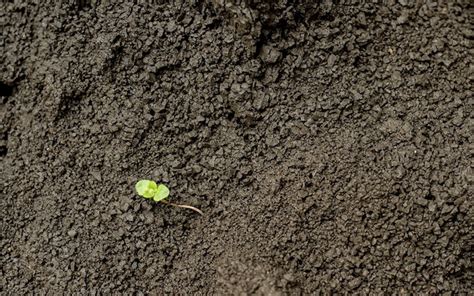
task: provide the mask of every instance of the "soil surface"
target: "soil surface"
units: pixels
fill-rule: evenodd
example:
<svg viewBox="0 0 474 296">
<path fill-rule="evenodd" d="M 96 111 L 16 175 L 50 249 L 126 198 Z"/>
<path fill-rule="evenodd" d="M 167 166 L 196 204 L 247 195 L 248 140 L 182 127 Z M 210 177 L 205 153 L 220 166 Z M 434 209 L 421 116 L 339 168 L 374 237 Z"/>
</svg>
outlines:
<svg viewBox="0 0 474 296">
<path fill-rule="evenodd" d="M 467 1 L 406 1 L 313 1 L 321 4 L 280 0 L 270 6 L 258 0 L 238 5 L 223 5 L 222 1 L 131 4 L 126 1 L 73 1 L 1 1 L 0 82 L 1 109 L 0 142 L 2 195 L 0 199 L 1 223 L 0 293 L 4 295 L 43 294 L 210 295 L 309 295 L 317 292 L 343 294 L 473 294 L 473 175 L 472 171 L 473 117 L 473 6 Z M 199 207 L 204 215 L 141 199 L 133 190 L 138 179 L 152 179 L 170 186 L 170 201 Z"/>
</svg>

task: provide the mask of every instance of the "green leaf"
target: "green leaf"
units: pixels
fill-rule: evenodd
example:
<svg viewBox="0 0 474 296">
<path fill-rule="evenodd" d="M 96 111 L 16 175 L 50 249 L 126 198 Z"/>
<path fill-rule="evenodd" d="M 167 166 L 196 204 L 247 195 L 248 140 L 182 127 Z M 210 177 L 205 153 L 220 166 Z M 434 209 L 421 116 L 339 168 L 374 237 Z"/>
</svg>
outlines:
<svg viewBox="0 0 474 296">
<path fill-rule="evenodd" d="M 155 195 L 158 191 L 159 187 L 156 183 L 156 182 L 149 180 L 141 180 L 136 183 L 135 188 L 138 194 L 143 197 L 146 198 L 151 198 L 155 196 Z"/>
<path fill-rule="evenodd" d="M 169 191 L 168 187 L 163 184 L 159 184 L 157 189 L 153 197 L 153 200 L 157 202 L 162 201 L 160 200 L 166 199 L 169 195 L 170 191 Z"/>
</svg>

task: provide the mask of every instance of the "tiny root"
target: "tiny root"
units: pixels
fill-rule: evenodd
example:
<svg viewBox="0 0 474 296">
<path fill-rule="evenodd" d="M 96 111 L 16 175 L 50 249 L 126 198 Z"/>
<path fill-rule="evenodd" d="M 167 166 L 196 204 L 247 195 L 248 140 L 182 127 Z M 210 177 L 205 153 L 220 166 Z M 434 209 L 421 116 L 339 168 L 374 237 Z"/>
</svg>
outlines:
<svg viewBox="0 0 474 296">
<path fill-rule="evenodd" d="M 189 209 L 194 211 L 200 214 L 201 215 L 203 215 L 203 212 L 197 208 L 193 207 L 193 206 L 177 204 L 173 203 L 163 200 L 161 200 L 162 203 L 176 207 Z"/>
</svg>

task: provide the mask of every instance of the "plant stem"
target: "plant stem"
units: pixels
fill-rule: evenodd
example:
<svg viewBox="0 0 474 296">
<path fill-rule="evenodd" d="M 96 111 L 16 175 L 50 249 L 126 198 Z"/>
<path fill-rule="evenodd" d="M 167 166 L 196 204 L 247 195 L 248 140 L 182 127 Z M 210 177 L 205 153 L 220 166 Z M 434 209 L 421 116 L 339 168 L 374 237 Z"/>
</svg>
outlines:
<svg viewBox="0 0 474 296">
<path fill-rule="evenodd" d="M 192 206 L 186 205 L 177 204 L 173 203 L 163 200 L 160 201 L 162 202 L 169 205 L 176 207 L 189 209 L 194 211 L 200 214 L 201 215 L 203 215 L 203 212 L 200 210 Z"/>
</svg>

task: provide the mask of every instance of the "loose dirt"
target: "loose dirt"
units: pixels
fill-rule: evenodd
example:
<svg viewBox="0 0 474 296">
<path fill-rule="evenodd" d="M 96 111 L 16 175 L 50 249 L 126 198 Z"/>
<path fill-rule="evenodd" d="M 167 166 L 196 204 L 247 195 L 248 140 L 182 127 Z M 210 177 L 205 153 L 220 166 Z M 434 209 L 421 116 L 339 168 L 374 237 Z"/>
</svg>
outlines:
<svg viewBox="0 0 474 296">
<path fill-rule="evenodd" d="M 120 0 L 112 4 L 82 1 L 52 4 L 47 1 L 1 1 L 0 86 L 1 105 L 0 152 L 2 167 L 0 293 L 6 295 L 40 294 L 215 295 L 305 295 L 321 293 L 352 294 L 469 294 L 473 292 L 473 193 L 472 154 L 473 6 L 467 1 L 342 1 L 338 4 L 311 4 L 282 0 L 270 5 L 255 0 L 239 6 L 214 3 L 131 4 Z M 171 189 L 171 201 L 200 207 L 204 215 L 143 200 L 134 193 L 134 183 L 143 177 L 166 183 Z"/>
</svg>

